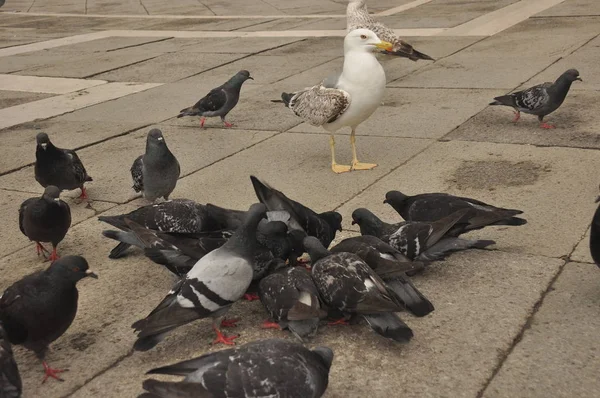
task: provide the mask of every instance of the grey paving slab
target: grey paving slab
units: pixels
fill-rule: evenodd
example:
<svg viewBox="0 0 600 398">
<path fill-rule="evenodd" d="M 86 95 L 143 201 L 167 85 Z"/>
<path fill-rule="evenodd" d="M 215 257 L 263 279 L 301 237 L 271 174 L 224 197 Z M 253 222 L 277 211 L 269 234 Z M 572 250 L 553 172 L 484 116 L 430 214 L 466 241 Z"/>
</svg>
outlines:
<svg viewBox="0 0 600 398">
<path fill-rule="evenodd" d="M 594 0 L 569 0 L 548 9 L 536 15 L 536 17 L 547 17 L 570 16 L 584 16 L 593 15 L 600 16 L 600 4 Z"/>
<path fill-rule="evenodd" d="M 198 194 L 201 202 L 211 201 L 233 208 L 243 208 L 256 200 L 254 192 L 249 180 L 249 175 L 253 174 L 265 180 L 291 197 L 318 211 L 330 210 L 352 197 L 376 180 L 426 147 L 431 141 L 396 138 L 360 137 L 357 144 L 359 155 L 363 161 L 378 161 L 380 166 L 370 171 L 337 175 L 331 172 L 329 138 L 325 136 L 288 133 L 283 133 L 198 172 L 180 181 L 177 187 L 178 195 L 185 197 Z M 337 158 L 340 163 L 349 163 L 351 159 L 350 146 L 347 137 L 341 137 L 336 142 Z M 391 152 L 383 149 L 393 145 L 398 150 Z M 315 195 L 314 192 L 327 192 L 327 195 Z M 199 193 L 197 187 L 204 187 Z M 349 213 L 342 216 L 348 217 Z"/>
<path fill-rule="evenodd" d="M 176 2 L 166 3 L 162 1 L 152 0 L 143 0 L 143 5 L 148 14 L 153 15 L 214 15 L 214 13 L 206 6 L 195 0 L 180 0 Z"/>
<path fill-rule="evenodd" d="M 88 172 L 95 179 L 89 190 L 89 194 L 92 199 L 116 202 L 124 202 L 134 194 L 131 188 L 131 176 L 129 170 L 136 157 L 144 153 L 148 127 L 134 133 L 107 141 L 97 145 L 79 150 L 78 153 Z M 217 161 L 269 137 L 274 133 L 257 131 L 245 132 L 213 129 L 203 131 L 198 128 L 176 128 L 172 126 L 159 126 L 163 131 L 170 148 L 177 158 L 181 166 L 181 175 L 183 176 Z M 42 189 L 36 182 L 29 177 L 33 172 L 33 167 L 28 167 L 17 172 L 0 177 L 0 187 L 12 189 L 18 189 L 41 193 Z M 172 197 L 183 197 L 176 188 Z"/>
<path fill-rule="evenodd" d="M 275 15 L 282 14 L 284 13 L 275 7 L 264 1 L 259 2 L 239 1 L 234 2 L 218 0 L 203 0 L 203 4 L 209 8 L 217 15 Z"/>
<path fill-rule="evenodd" d="M 51 13 L 72 13 L 85 14 L 85 2 L 78 1 L 74 0 L 70 0 L 56 4 L 39 3 L 33 2 L 31 6 L 28 10 L 28 12 Z"/>
<path fill-rule="evenodd" d="M 397 137 L 428 138 L 440 138 L 460 125 L 482 110 L 487 104 L 486 100 L 489 96 L 489 90 L 426 89 L 415 89 L 387 88 L 384 96 L 383 103 L 371 117 L 358 127 L 357 131 L 360 136 L 365 135 Z M 306 123 L 302 123 L 290 131 L 297 132 L 306 132 L 328 134 L 324 129 L 315 127 Z M 342 130 L 344 134 L 350 134 L 350 128 Z M 432 118 L 431 114 L 437 114 L 436 118 Z"/>
<path fill-rule="evenodd" d="M 219 39 L 214 39 L 206 40 L 202 43 L 196 45 L 186 46 L 180 50 L 184 52 L 203 53 L 222 53 L 247 54 L 261 52 L 271 49 L 285 47 L 293 43 L 301 41 L 303 38 L 283 38 L 235 38 L 227 40 Z"/>
<path fill-rule="evenodd" d="M 46 358 L 54 367 L 71 369 L 64 377 L 65 383 L 40 383 L 43 376 L 42 366 L 32 353 L 15 346 L 15 353 L 24 387 L 24 397 L 52 397 L 65 396 L 122 357 L 130 350 L 135 336 L 130 328 L 131 323 L 159 300 L 174 281 L 167 271 L 143 258 L 134 256 L 123 262 L 109 260 L 106 255 L 115 244 L 100 235 L 105 226 L 94 218 L 72 228 L 61 245 L 61 254 L 76 254 L 85 256 L 93 270 L 99 275 L 99 279 L 82 281 L 79 285 L 79 304 L 76 318 L 65 334 L 54 343 Z M 38 259 L 33 248 L 26 248 L 0 260 L 1 284 L 2 289 L 29 273 L 45 268 L 49 265 Z M 117 213 L 134 210 L 132 206 L 118 208 Z M 145 287 L 144 292 L 139 289 L 140 285 Z"/>
<path fill-rule="evenodd" d="M 594 263 L 590 253 L 589 243 L 590 241 L 590 229 L 588 228 L 585 234 L 571 255 L 570 260 L 581 263 Z M 593 214 L 591 212 L 590 219 L 590 223 L 592 218 Z"/>
<path fill-rule="evenodd" d="M 543 303 L 533 318 L 531 324 L 483 395 L 485 398 L 525 396 L 534 398 L 539 397 L 594 397 L 600 388 L 600 381 L 597 376 L 597 370 L 600 366 L 600 356 L 596 348 L 600 342 L 598 331 L 600 324 L 600 296 L 597 291 L 600 281 L 600 270 L 596 265 L 575 263 L 568 263 L 554 284 L 552 289 L 544 299 Z"/>
<path fill-rule="evenodd" d="M 66 121 L 61 116 L 47 120 L 27 123 L 6 129 L 0 131 L 0 137 L 3 146 L 6 150 L 0 158 L 0 174 L 35 162 L 35 136 L 40 132 L 47 132 L 52 140 L 58 147 L 69 148 L 76 148 L 96 142 L 134 130 L 142 125 L 138 123 L 105 121 L 100 125 L 95 123 Z"/>
<path fill-rule="evenodd" d="M 234 60 L 241 56 L 237 54 L 206 54 L 201 57 L 193 53 L 169 53 L 158 56 L 152 59 L 96 75 L 94 78 L 103 80 L 114 81 L 122 81 L 124 82 L 131 81 L 165 83 L 177 81 Z"/>
<path fill-rule="evenodd" d="M 132 48 L 146 44 L 164 41 L 165 39 L 169 39 L 169 35 L 164 37 L 111 37 L 99 39 L 81 43 L 57 47 L 51 50 L 55 52 L 60 52 L 91 53 L 112 51 L 127 48 L 128 52 L 130 52 Z"/>
<path fill-rule="evenodd" d="M 111 0 L 87 0 L 87 13 L 92 14 L 99 14 L 103 15 L 110 14 L 127 14 L 129 15 L 134 14 L 147 15 L 146 11 L 143 5 L 143 2 L 130 0 L 126 1 L 115 2 Z"/>
<path fill-rule="evenodd" d="M 478 42 L 454 55 L 427 66 L 398 81 L 398 85 L 413 87 L 433 87 L 514 88 L 526 81 L 554 62 L 567 55 L 600 33 L 600 18 L 540 18 L 530 19 L 499 34 Z M 524 49 L 522 43 L 525 36 L 529 38 Z M 518 52 L 513 49 L 521 46 Z"/>
<path fill-rule="evenodd" d="M 63 53 L 55 53 L 50 50 L 45 50 L 27 55 L 20 55 L 9 57 L 0 58 L 0 65 L 8 63 L 8 67 L 19 68 L 17 74 L 38 76 L 82 78 L 89 77 L 110 70 L 137 63 L 158 56 L 158 54 L 136 54 L 130 53 L 125 49 L 106 53 L 89 54 Z M 27 66 L 27 64 L 40 65 L 38 66 Z M 16 66 L 11 60 L 17 61 Z"/>
<path fill-rule="evenodd" d="M 528 144 L 543 146 L 552 146 L 590 148 L 600 148 L 600 134 L 598 133 L 596 116 L 600 111 L 600 104 L 596 101 L 597 91 L 581 91 L 572 89 L 564 103 L 558 110 L 544 119 L 557 127 L 551 130 L 540 129 L 537 117 L 523 114 L 520 120 L 516 123 L 512 122 L 514 116 L 511 108 L 493 107 L 488 107 L 467 122 L 460 126 L 445 138 L 449 139 Z M 490 96 L 489 100 L 498 95 L 505 94 L 501 92 L 495 93 L 489 92 Z"/>
<path fill-rule="evenodd" d="M 134 53 L 174 53 L 183 51 L 187 47 L 199 45 L 209 45 L 213 43 L 215 39 L 207 38 L 202 39 L 192 38 L 172 38 L 170 39 L 153 42 L 138 46 L 128 48 L 128 51 Z"/>
<path fill-rule="evenodd" d="M 336 18 L 318 19 L 311 23 L 294 27 L 288 30 L 346 30 L 346 19 L 342 17 L 340 18 Z"/>
<path fill-rule="evenodd" d="M 34 93 L 14 91 L 0 90 L 0 109 L 15 106 L 21 104 L 30 102 L 46 98 L 52 97 L 52 94 Z"/>
<path fill-rule="evenodd" d="M 295 18 L 291 19 L 287 18 L 283 18 L 279 19 L 276 19 L 258 24 L 245 27 L 235 30 L 244 31 L 263 31 L 288 30 L 313 23 L 315 21 L 314 18 Z"/>
<path fill-rule="evenodd" d="M 274 18 L 255 19 L 230 19 L 224 18 L 222 19 L 191 19 L 159 20 L 155 20 L 153 24 L 148 25 L 147 29 L 158 30 L 177 30 L 186 31 L 211 30 L 229 31 L 251 26 L 264 22 L 272 21 Z"/>
<path fill-rule="evenodd" d="M 435 397 L 443 396 L 474 397 L 491 373 L 500 352 L 507 350 L 543 291 L 562 262 L 558 260 L 496 252 L 475 251 L 451 257 L 447 262 L 434 264 L 422 277 L 416 278 L 415 282 L 434 303 L 436 310 L 426 318 L 416 318 L 403 314 L 403 319 L 414 329 L 415 337 L 408 345 L 393 344 L 378 337 L 363 324 L 346 327 L 323 327 L 309 345 L 326 345 L 332 348 L 336 355 L 331 369 L 330 382 L 326 397 L 369 396 L 373 397 L 410 396 Z M 211 350 L 208 343 L 212 338 L 207 321 L 201 321 L 175 332 L 154 350 L 134 354 L 78 391 L 73 397 L 122 396 L 135 396 L 140 393 L 144 370 L 196 356 Z M 241 319 L 240 326 L 232 331 L 241 334 L 239 343 L 274 337 L 291 339 L 290 335 L 284 332 L 259 330 L 259 326 L 265 315 L 259 304 L 243 302 L 235 305 L 230 314 Z M 146 312 L 154 307 L 148 301 Z M 444 377 L 431 377 L 432 373 Z M 510 288 L 510 296 L 505 292 Z"/>
<path fill-rule="evenodd" d="M 28 253 L 25 257 L 36 257 L 35 247 L 29 239 L 20 232 L 18 221 L 18 213 L 21 203 L 27 199 L 33 197 L 41 195 L 29 193 L 0 190 L 0 216 L 3 221 L 3 238 L 0 242 L 0 258 L 24 248 L 28 247 Z M 90 202 L 81 202 L 73 197 L 79 196 L 80 190 L 70 192 L 64 191 L 60 198 L 70 205 L 73 226 L 95 216 L 97 212 L 103 212 L 116 205 L 110 203 L 94 201 Z M 28 180 L 35 182 L 33 172 L 28 176 Z M 58 247 L 59 256 L 63 252 L 61 243 Z M 44 262 L 41 256 L 38 262 Z M 44 245 L 51 249 L 51 244 Z M 5 288 L 5 282 L 1 286 Z M 2 279 L 6 279 L 5 275 Z"/>
<path fill-rule="evenodd" d="M 436 143 L 341 207 L 342 214 L 350 214 L 356 208 L 367 207 L 384 220 L 401 221 L 400 216 L 389 206 L 382 203 L 388 190 L 399 190 L 409 195 L 428 192 L 443 192 L 475 198 L 494 205 L 523 210 L 528 224 L 518 227 L 491 227 L 468 234 L 479 239 L 492 239 L 496 241 L 495 248 L 506 251 L 558 257 L 570 254 L 585 232 L 595 208 L 593 199 L 599 190 L 595 166 L 599 161 L 596 150 L 561 148 L 542 148 L 529 146 L 452 141 Z M 351 230 L 350 220 L 346 218 L 344 226 Z"/>
<path fill-rule="evenodd" d="M 9 39 L 5 37 L 1 37 L 0 42 L 0 48 L 4 48 L 23 45 L 28 44 L 34 43 L 42 40 L 38 40 L 29 38 L 21 38 L 13 40 Z"/>
</svg>

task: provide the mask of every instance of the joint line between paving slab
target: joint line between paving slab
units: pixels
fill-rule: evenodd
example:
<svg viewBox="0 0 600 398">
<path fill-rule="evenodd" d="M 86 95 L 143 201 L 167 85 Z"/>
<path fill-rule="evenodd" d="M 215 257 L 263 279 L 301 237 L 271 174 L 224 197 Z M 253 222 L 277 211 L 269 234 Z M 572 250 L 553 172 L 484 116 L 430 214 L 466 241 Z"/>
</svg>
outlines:
<svg viewBox="0 0 600 398">
<path fill-rule="evenodd" d="M 165 54 L 160 54 L 149 58 L 133 62 L 128 64 L 117 66 L 117 67 L 106 70 L 88 75 L 84 76 L 83 79 L 88 79 L 102 74 L 111 72 L 124 68 L 132 66 L 161 57 L 171 53 L 163 53 Z M 164 83 L 159 83 L 162 84 L 166 84 Z"/>
<path fill-rule="evenodd" d="M 122 47 L 106 50 L 107 53 L 110 52 L 126 49 L 131 48 L 133 48 L 146 45 L 174 39 L 173 37 L 165 37 L 159 39 L 141 43 L 129 45 Z"/>
</svg>

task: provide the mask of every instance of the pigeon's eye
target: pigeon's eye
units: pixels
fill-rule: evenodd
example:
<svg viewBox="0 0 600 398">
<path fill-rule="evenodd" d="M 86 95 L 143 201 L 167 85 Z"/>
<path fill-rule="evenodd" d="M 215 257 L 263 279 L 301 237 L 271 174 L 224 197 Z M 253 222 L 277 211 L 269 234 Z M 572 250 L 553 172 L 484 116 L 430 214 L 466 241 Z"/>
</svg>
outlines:
<svg viewBox="0 0 600 398">
<path fill-rule="evenodd" d="M 80 268 L 78 267 L 76 267 L 74 268 L 73 269 L 74 272 L 79 272 L 80 270 Z"/>
<path fill-rule="evenodd" d="M 364 40 L 367 39 L 367 36 L 363 34 L 364 35 L 359 36 L 362 37 L 360 38 Z"/>
</svg>

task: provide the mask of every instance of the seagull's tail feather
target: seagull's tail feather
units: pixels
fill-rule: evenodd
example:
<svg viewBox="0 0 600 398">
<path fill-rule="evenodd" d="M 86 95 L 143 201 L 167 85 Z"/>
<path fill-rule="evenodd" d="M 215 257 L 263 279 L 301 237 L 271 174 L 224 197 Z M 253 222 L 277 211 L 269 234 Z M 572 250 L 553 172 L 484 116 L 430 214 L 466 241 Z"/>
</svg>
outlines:
<svg viewBox="0 0 600 398">
<path fill-rule="evenodd" d="M 384 53 L 391 55 L 403 57 L 407 58 L 413 61 L 424 60 L 429 60 L 434 61 L 436 60 L 428 55 L 414 49 L 413 46 L 406 42 L 399 40 L 394 46 L 393 51 L 384 51 Z"/>
<path fill-rule="evenodd" d="M 418 256 L 418 260 L 426 260 L 430 261 L 441 260 L 449 253 L 473 248 L 482 249 L 488 246 L 495 244 L 495 241 L 491 240 L 470 240 L 453 237 L 448 237 L 441 240 L 430 248 Z"/>
<path fill-rule="evenodd" d="M 205 389 L 201 383 L 185 382 L 179 382 L 161 381 L 153 379 L 146 379 L 142 385 L 145 391 L 148 391 L 137 397 L 148 398 L 172 397 L 183 398 L 214 398 L 214 395 L 207 391 Z"/>
<path fill-rule="evenodd" d="M 404 323 L 395 313 L 387 312 L 389 313 L 384 313 L 364 315 L 363 316 L 371 328 L 380 335 L 394 340 L 400 342 L 407 342 L 413 337 L 413 333 L 409 326 Z"/>
<path fill-rule="evenodd" d="M 407 277 L 394 277 L 389 279 L 384 279 L 389 288 L 397 295 L 411 313 L 418 317 L 423 317 L 430 313 L 434 310 L 434 306 L 412 283 Z"/>
</svg>

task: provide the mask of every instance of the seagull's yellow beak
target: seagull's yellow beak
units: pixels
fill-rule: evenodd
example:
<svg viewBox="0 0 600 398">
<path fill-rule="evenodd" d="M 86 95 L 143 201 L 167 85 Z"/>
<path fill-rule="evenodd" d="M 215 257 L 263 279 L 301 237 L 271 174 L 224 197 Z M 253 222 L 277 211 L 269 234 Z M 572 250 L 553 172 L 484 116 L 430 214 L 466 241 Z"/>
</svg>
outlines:
<svg viewBox="0 0 600 398">
<path fill-rule="evenodd" d="M 392 51 L 393 47 L 393 44 L 385 41 L 381 41 L 380 43 L 374 45 L 378 48 L 388 51 Z"/>
</svg>

